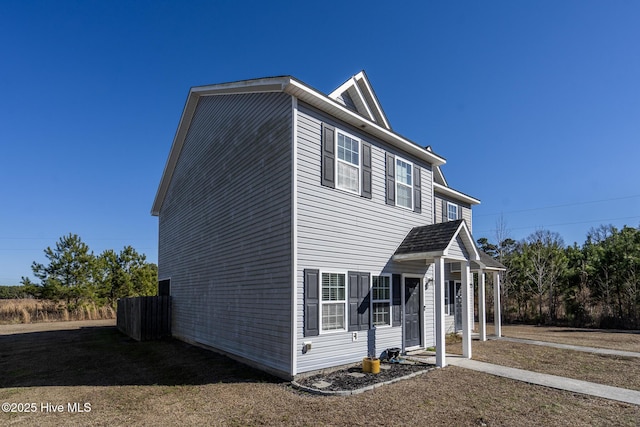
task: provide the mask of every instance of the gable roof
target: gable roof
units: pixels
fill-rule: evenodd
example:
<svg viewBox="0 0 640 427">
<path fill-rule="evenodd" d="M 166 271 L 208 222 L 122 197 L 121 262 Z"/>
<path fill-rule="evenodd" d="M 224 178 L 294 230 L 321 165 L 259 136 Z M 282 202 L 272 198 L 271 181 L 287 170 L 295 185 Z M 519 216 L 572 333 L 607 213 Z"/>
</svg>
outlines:
<svg viewBox="0 0 640 427">
<path fill-rule="evenodd" d="M 407 260 L 425 259 L 428 260 L 437 257 L 448 257 L 450 248 L 457 240 L 457 236 L 461 238 L 463 244 L 469 255 L 469 259 L 475 261 L 480 261 L 479 252 L 469 231 L 464 220 L 458 220 L 423 226 L 412 228 L 393 255 L 393 259 L 398 261 Z"/>
<path fill-rule="evenodd" d="M 167 192 L 189 128 L 197 107 L 199 99 L 206 96 L 217 96 L 237 94 L 280 92 L 288 94 L 340 120 L 358 128 L 367 133 L 382 140 L 395 147 L 435 166 L 443 165 L 447 161 L 442 157 L 391 130 L 363 72 L 361 72 L 362 78 L 356 79 L 359 89 L 363 84 L 365 89 L 362 99 L 367 100 L 367 105 L 373 109 L 372 116 L 381 115 L 384 119 L 381 124 L 348 108 L 342 103 L 322 93 L 291 76 L 272 77 L 240 81 L 196 87 L 192 87 L 189 92 L 155 198 L 151 212 L 155 217 L 159 214 Z M 371 95 L 373 101 L 366 98 Z"/>
<path fill-rule="evenodd" d="M 445 186 L 449 186 L 440 167 L 436 166 L 434 169 L 433 177 L 434 183 L 437 183 Z"/>
<path fill-rule="evenodd" d="M 381 107 L 364 71 L 362 71 L 353 76 L 331 93 L 328 96 L 360 114 L 366 118 L 390 130 L 391 127 L 385 114 Z"/>
</svg>

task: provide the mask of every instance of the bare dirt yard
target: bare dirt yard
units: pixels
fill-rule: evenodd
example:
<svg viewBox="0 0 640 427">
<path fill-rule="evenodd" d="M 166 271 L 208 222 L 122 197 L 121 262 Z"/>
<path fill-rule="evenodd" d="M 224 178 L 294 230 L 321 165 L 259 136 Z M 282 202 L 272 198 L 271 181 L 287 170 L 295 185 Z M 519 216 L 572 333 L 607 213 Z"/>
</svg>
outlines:
<svg viewBox="0 0 640 427">
<path fill-rule="evenodd" d="M 135 342 L 119 333 L 112 324 L 76 323 L 62 328 L 56 324 L 25 325 L 25 330 L 0 327 L 0 403 L 9 403 L 9 412 L 0 412 L 0 425 L 317 425 L 403 425 L 418 424 L 468 426 L 477 425 L 503 425 L 516 426 L 545 425 L 564 426 L 620 425 L 637 426 L 640 422 L 640 407 L 531 385 L 452 367 L 437 370 L 365 393 L 347 397 L 323 397 L 295 391 L 287 382 L 274 378 L 214 353 L 173 340 L 154 342 Z M 553 363 L 561 365 L 566 362 L 559 354 Z M 523 351 L 514 346 L 514 354 Z"/>
</svg>

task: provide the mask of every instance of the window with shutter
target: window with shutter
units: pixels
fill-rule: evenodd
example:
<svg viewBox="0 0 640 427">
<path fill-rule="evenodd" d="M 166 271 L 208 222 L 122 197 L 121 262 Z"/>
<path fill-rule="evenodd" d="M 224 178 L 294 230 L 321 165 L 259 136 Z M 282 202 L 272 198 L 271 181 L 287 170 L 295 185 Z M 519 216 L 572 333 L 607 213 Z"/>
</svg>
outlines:
<svg viewBox="0 0 640 427">
<path fill-rule="evenodd" d="M 359 138 L 325 123 L 322 126 L 322 151 L 321 182 L 323 186 L 339 189 L 360 195 L 366 198 L 372 199 L 372 175 L 371 144 L 364 142 Z"/>
</svg>

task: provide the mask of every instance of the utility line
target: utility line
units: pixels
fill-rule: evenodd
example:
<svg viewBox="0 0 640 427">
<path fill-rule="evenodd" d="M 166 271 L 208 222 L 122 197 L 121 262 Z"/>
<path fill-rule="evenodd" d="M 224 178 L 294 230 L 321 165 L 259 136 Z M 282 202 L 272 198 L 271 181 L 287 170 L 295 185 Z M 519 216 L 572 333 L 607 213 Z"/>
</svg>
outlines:
<svg viewBox="0 0 640 427">
<path fill-rule="evenodd" d="M 583 221 L 560 223 L 544 225 L 516 227 L 508 227 L 509 230 L 517 230 L 537 228 L 545 228 L 550 227 L 570 225 L 585 224 L 608 221 L 613 221 L 631 219 L 640 219 L 640 216 L 631 216 L 627 217 L 623 217 L 604 219 Z M 481 231 L 479 234 L 493 232 L 497 229 L 493 228 L 495 229 Z"/>
<path fill-rule="evenodd" d="M 565 207 L 568 207 L 582 205 L 605 202 L 635 198 L 640 197 L 640 194 L 634 195 L 605 199 L 588 201 L 568 203 L 567 204 L 553 205 L 542 207 L 531 208 L 494 213 L 482 214 L 473 214 L 474 218 L 481 217 L 498 215 L 510 213 L 518 213 L 535 211 Z"/>
</svg>

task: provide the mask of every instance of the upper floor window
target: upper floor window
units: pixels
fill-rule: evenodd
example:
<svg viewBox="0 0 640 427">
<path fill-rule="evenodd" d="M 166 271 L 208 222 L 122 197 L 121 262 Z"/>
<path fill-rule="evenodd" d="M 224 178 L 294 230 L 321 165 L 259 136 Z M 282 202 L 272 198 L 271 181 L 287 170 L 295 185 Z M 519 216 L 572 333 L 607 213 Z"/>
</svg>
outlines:
<svg viewBox="0 0 640 427">
<path fill-rule="evenodd" d="M 458 205 L 451 203 L 447 202 L 447 218 L 449 221 L 453 221 L 458 219 L 459 218 L 458 213 Z"/>
<path fill-rule="evenodd" d="M 356 193 L 360 193 L 360 141 L 338 131 L 337 134 L 337 188 Z"/>
<path fill-rule="evenodd" d="M 373 309 L 372 313 L 373 321 L 373 325 L 378 326 L 384 326 L 391 325 L 391 280 L 390 276 L 372 276 L 372 299 Z"/>
<path fill-rule="evenodd" d="M 326 187 L 341 189 L 368 199 L 372 199 L 372 145 L 328 124 L 322 123 L 321 184 Z"/>
<path fill-rule="evenodd" d="M 412 177 L 413 173 L 413 165 L 410 163 L 396 157 L 396 205 L 409 209 L 413 209 L 413 181 Z"/>
</svg>

